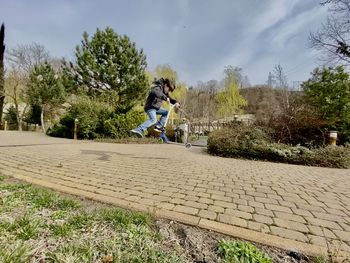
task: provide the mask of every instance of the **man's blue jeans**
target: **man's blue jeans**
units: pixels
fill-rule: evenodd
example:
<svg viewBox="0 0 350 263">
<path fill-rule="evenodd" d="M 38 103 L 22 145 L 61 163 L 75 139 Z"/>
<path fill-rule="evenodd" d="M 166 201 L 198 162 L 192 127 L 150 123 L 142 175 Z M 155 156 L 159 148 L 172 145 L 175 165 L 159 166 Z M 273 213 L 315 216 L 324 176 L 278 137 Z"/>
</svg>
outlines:
<svg viewBox="0 0 350 263">
<path fill-rule="evenodd" d="M 164 126 L 166 118 L 168 114 L 168 112 L 166 109 L 162 108 L 161 108 L 158 110 L 154 109 L 150 109 L 146 111 L 146 112 L 148 116 L 150 118 L 136 128 L 138 130 L 143 133 L 148 128 L 157 123 L 157 115 L 161 115 L 160 121 L 158 123 L 162 126 Z"/>
</svg>

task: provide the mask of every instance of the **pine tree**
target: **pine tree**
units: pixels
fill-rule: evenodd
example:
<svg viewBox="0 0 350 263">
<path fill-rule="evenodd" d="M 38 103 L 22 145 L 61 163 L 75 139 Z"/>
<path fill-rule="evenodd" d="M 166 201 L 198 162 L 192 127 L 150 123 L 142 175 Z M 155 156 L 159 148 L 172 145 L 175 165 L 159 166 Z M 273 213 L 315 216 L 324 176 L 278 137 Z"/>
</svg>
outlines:
<svg viewBox="0 0 350 263">
<path fill-rule="evenodd" d="M 41 125 L 45 134 L 45 123 L 44 119 L 45 115 L 45 111 L 49 108 L 57 107 L 59 105 L 64 102 L 65 96 L 64 90 L 60 80 L 60 77 L 56 74 L 51 65 L 46 62 L 46 63 L 35 67 L 30 76 L 29 86 L 27 92 L 28 99 L 31 105 L 41 106 Z"/>
<path fill-rule="evenodd" d="M 126 36 L 121 36 L 114 32 L 112 28 L 107 27 L 104 31 L 98 29 L 91 39 L 85 31 L 81 45 L 76 47 L 76 63 L 70 66 L 66 65 L 64 69 L 70 76 L 74 83 L 92 97 L 98 97 L 107 98 L 109 103 L 111 101 L 119 112 L 127 112 L 139 101 L 144 98 L 149 86 L 145 71 L 147 65 L 145 56 L 142 49 L 139 51 L 134 43 Z"/>
</svg>

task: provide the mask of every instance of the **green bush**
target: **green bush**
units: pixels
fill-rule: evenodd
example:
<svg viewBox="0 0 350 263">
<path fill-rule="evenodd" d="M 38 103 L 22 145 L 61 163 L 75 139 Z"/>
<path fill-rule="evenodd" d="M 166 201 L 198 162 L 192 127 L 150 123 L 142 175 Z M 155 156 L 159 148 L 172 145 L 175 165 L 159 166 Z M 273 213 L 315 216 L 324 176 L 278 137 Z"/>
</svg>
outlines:
<svg viewBox="0 0 350 263">
<path fill-rule="evenodd" d="M 41 125 L 41 106 L 35 105 L 30 105 L 29 111 L 25 114 L 23 120 L 28 123 L 37 124 Z"/>
<path fill-rule="evenodd" d="M 77 101 L 73 103 L 68 111 L 61 119 L 59 123 L 53 126 L 53 128 L 49 129 L 48 134 L 52 136 L 59 137 L 73 138 L 74 128 L 74 123 L 75 119 L 78 119 L 78 138 L 85 139 L 93 139 L 99 137 L 99 131 L 103 129 L 103 122 L 113 114 L 113 110 L 108 104 L 95 100 L 90 99 L 86 97 L 80 97 Z"/>
<path fill-rule="evenodd" d="M 258 145 L 263 145 L 269 143 L 270 139 L 268 135 L 263 131 L 259 129 L 254 129 L 250 126 L 242 124 L 243 125 L 235 125 L 229 128 L 225 128 L 220 130 L 217 130 L 211 133 L 208 138 L 208 152 L 217 155 L 229 157 L 237 157 L 254 158 L 259 156 L 260 154 L 256 147 Z"/>
<path fill-rule="evenodd" d="M 67 114 L 62 117 L 58 123 L 48 129 L 47 134 L 54 137 L 71 138 L 72 140 L 74 133 L 74 120 L 71 115 L 67 113 Z"/>
<path fill-rule="evenodd" d="M 51 129 L 48 130 L 48 134 L 55 137 L 73 138 L 74 130 L 74 123 L 75 119 L 78 119 L 78 139 L 112 138 L 123 138 L 128 136 L 129 131 L 133 128 L 137 127 L 140 123 L 144 121 L 144 114 L 140 112 L 131 111 L 125 114 L 117 114 L 109 104 L 97 100 L 93 100 L 86 97 L 81 97 L 74 103 L 71 106 L 67 113 L 60 119 L 59 123 L 54 125 Z"/>
<path fill-rule="evenodd" d="M 8 127 L 9 125 L 10 129 L 16 129 L 18 128 L 16 108 L 14 106 L 10 106 L 7 111 L 7 112 L 4 113 L 4 120 L 8 122 Z"/>
<path fill-rule="evenodd" d="M 304 155 L 298 157 L 300 158 L 294 163 L 304 164 L 312 166 L 332 167 L 335 168 L 350 168 L 350 146 L 325 146 L 327 147 L 318 148 L 308 152 Z"/>
<path fill-rule="evenodd" d="M 220 255 L 223 259 L 223 262 L 232 263 L 241 263 L 239 262 L 248 263 L 272 263 L 272 259 L 263 252 L 253 245 L 247 242 L 237 241 L 230 241 L 220 240 L 218 247 L 218 251 Z"/>
<path fill-rule="evenodd" d="M 125 114 L 117 114 L 103 122 L 103 128 L 101 131 L 101 135 L 105 136 L 103 137 L 118 138 L 116 139 L 124 138 L 129 136 L 129 131 L 134 128 L 135 128 L 145 120 L 145 115 L 141 112 L 132 111 Z"/>
<path fill-rule="evenodd" d="M 227 128 L 215 131 L 211 133 L 208 139 L 208 152 L 212 154 L 225 157 L 242 158 L 260 160 L 272 161 L 313 166 L 317 166 L 339 168 L 350 168 L 350 146 L 332 146 L 310 149 L 299 145 L 294 146 L 278 143 L 272 143 L 263 131 L 244 125 L 238 128 Z"/>
</svg>

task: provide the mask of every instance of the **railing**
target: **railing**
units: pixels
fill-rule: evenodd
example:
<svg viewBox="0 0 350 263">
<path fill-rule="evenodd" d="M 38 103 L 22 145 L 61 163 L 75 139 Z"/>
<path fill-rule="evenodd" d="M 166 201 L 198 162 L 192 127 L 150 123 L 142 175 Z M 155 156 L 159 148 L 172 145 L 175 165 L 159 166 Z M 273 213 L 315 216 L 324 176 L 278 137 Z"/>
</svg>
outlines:
<svg viewBox="0 0 350 263">
<path fill-rule="evenodd" d="M 254 120 L 247 118 L 237 120 L 223 121 L 219 121 L 217 120 L 209 122 L 191 122 L 190 125 L 190 134 L 206 135 L 211 132 L 215 130 L 221 129 L 225 127 L 227 127 L 231 125 L 235 122 L 243 122 L 247 124 L 251 124 L 255 121 Z"/>
</svg>

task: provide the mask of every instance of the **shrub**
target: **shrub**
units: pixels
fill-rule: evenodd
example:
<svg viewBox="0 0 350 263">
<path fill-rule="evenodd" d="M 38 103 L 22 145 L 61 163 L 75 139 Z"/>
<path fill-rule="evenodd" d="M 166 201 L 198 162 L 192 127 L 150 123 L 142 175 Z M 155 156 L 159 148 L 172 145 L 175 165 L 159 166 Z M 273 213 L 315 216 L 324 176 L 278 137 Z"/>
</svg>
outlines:
<svg viewBox="0 0 350 263">
<path fill-rule="evenodd" d="M 99 130 L 102 130 L 103 123 L 105 119 L 109 118 L 112 114 L 113 110 L 108 104 L 87 98 L 88 97 L 80 97 L 77 101 L 73 103 L 68 111 L 61 119 L 59 123 L 53 126 L 53 128 L 49 129 L 48 134 L 52 136 L 58 137 L 62 137 L 73 138 L 74 127 L 74 123 L 75 119 L 78 119 L 78 138 L 85 139 L 93 139 L 99 136 Z"/>
<path fill-rule="evenodd" d="M 73 138 L 74 128 L 74 123 L 75 119 L 78 119 L 78 138 L 83 139 L 88 139 L 103 138 L 107 137 L 112 138 L 122 138 L 127 137 L 131 129 L 137 127 L 140 123 L 144 121 L 144 114 L 140 112 L 132 111 L 125 114 L 119 114 L 115 113 L 113 108 L 108 104 L 97 100 L 93 100 L 86 97 L 81 97 L 74 103 L 71 106 L 67 113 L 60 119 L 59 123 L 54 125 L 48 132 L 49 135 L 57 137 Z"/>
<path fill-rule="evenodd" d="M 116 138 L 118 139 L 128 137 L 129 135 L 129 131 L 137 126 L 144 121 L 145 117 L 143 113 L 141 112 L 131 111 L 125 114 L 116 114 L 111 118 L 108 119 L 103 122 L 103 128 L 99 133 L 105 137 Z"/>
<path fill-rule="evenodd" d="M 254 159 L 264 160 L 306 165 L 339 168 L 350 168 L 350 146 L 332 146 L 310 149 L 299 145 L 294 146 L 278 143 L 272 143 L 268 140 L 268 136 L 262 131 L 253 127 L 243 127 L 237 128 L 228 128 L 216 131 L 211 133 L 208 139 L 208 152 L 212 154 L 227 157 Z"/>
<path fill-rule="evenodd" d="M 244 124 L 240 125 L 233 125 L 232 127 L 214 131 L 209 135 L 208 140 L 208 152 L 218 155 L 222 156 L 231 157 L 248 157 L 253 158 L 259 156 L 255 146 L 270 143 L 270 138 L 264 131 L 260 129 L 256 129 Z"/>
<path fill-rule="evenodd" d="M 308 152 L 304 155 L 300 156 L 298 160 L 294 163 L 304 164 L 312 166 L 332 167 L 335 168 L 350 168 L 350 146 L 325 146 L 327 147 L 318 148 Z"/>
<path fill-rule="evenodd" d="M 315 112 L 310 109 L 305 109 L 301 111 L 293 111 L 281 114 L 277 116 L 272 117 L 267 125 L 269 134 L 275 141 L 286 144 L 297 145 L 302 145 L 308 147 L 318 147 L 322 146 L 327 142 L 328 130 L 328 123 L 322 120 Z"/>
<path fill-rule="evenodd" d="M 70 114 L 66 114 L 60 119 L 59 123 L 55 124 L 54 125 L 54 126 L 49 128 L 47 132 L 48 135 L 55 137 L 70 138 L 72 139 L 74 134 L 74 120 Z"/>
<path fill-rule="evenodd" d="M 4 120 L 8 122 L 8 126 L 9 125 L 11 129 L 17 129 L 18 127 L 17 120 L 17 116 L 16 109 L 15 107 L 11 105 L 8 109 L 4 116 Z"/>
</svg>

